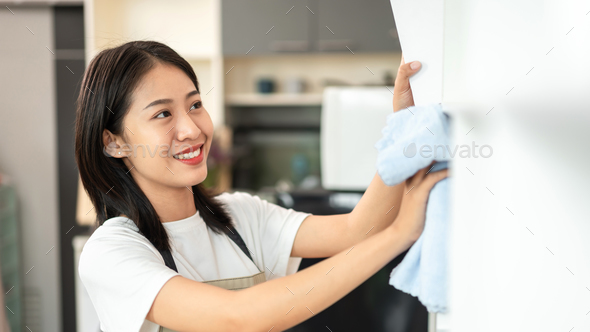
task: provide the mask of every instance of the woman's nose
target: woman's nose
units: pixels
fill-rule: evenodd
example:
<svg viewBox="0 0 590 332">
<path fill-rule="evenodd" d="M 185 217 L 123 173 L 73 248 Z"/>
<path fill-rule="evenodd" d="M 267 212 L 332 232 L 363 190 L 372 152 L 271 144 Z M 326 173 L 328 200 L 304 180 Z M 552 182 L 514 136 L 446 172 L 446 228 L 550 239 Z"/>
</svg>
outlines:
<svg viewBox="0 0 590 332">
<path fill-rule="evenodd" d="M 176 120 L 175 128 L 177 135 L 177 141 L 183 141 L 188 138 L 189 140 L 193 140 L 200 136 L 201 130 L 198 125 L 191 116 L 190 112 L 186 112 L 182 110 L 180 110 L 181 115 L 177 117 L 177 122 Z"/>
</svg>

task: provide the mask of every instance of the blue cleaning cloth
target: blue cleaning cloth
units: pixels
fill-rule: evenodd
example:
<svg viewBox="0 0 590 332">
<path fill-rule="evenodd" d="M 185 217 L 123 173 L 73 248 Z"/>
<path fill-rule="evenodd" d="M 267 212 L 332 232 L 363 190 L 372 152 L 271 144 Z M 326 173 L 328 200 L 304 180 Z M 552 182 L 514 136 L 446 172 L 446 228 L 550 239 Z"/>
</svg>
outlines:
<svg viewBox="0 0 590 332">
<path fill-rule="evenodd" d="M 377 170 L 384 183 L 391 186 L 402 182 L 422 168 L 429 166 L 432 161 L 436 161 L 430 172 L 447 168 L 451 159 L 449 153 L 454 151 L 449 145 L 449 116 L 443 112 L 440 103 L 426 106 L 414 106 L 388 115 L 386 127 L 382 131 L 383 137 L 374 145 L 378 149 Z M 400 264 L 393 269 L 390 276 L 390 284 L 395 288 L 417 297 L 429 312 L 447 312 L 447 251 L 449 204 L 449 177 L 437 182 L 430 192 L 426 209 L 424 230 L 419 238 L 410 249 Z"/>
</svg>

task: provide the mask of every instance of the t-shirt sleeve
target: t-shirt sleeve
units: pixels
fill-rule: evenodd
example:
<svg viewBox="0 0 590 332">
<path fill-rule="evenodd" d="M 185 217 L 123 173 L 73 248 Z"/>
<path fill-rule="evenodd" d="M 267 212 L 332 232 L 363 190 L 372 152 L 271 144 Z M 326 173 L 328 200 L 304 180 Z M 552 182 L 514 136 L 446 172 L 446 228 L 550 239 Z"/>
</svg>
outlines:
<svg viewBox="0 0 590 332">
<path fill-rule="evenodd" d="M 302 257 L 290 257 L 296 235 L 302 223 L 311 213 L 307 213 L 285 208 L 261 198 L 257 195 L 252 195 L 245 192 L 237 192 L 241 199 L 250 205 L 254 207 L 255 217 L 249 220 L 259 237 L 261 246 L 267 279 L 273 279 L 296 273 L 302 260 Z"/>
<path fill-rule="evenodd" d="M 145 237 L 134 231 L 123 227 L 101 226 L 95 232 L 85 245 L 80 256 L 78 272 L 95 308 L 103 330 L 108 331 L 139 331 L 156 296 L 165 283 L 171 278 L 179 274 L 166 266 L 160 254 Z"/>
</svg>

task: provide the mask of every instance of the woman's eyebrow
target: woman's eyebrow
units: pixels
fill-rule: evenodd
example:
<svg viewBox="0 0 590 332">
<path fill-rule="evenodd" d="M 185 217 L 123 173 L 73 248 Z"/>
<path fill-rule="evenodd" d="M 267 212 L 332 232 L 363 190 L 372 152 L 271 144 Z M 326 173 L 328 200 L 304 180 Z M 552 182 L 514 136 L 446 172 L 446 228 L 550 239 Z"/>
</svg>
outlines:
<svg viewBox="0 0 590 332">
<path fill-rule="evenodd" d="M 159 99 L 157 100 L 156 100 L 147 105 L 143 110 L 147 109 L 147 108 L 161 104 L 173 103 L 172 102 L 174 101 L 171 99 Z M 187 94 L 186 99 L 187 99 L 194 95 L 198 94 L 200 93 L 196 90 L 193 90 Z"/>
</svg>

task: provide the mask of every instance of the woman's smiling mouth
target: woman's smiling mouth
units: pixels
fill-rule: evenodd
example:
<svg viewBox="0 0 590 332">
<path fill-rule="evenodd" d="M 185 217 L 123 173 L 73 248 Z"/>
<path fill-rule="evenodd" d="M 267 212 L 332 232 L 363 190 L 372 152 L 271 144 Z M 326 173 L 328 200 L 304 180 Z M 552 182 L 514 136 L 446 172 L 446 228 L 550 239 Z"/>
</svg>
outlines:
<svg viewBox="0 0 590 332">
<path fill-rule="evenodd" d="M 172 157 L 177 160 L 185 164 L 190 165 L 196 165 L 202 162 L 204 158 L 202 151 L 204 145 L 203 143 L 188 148 Z"/>
<path fill-rule="evenodd" d="M 200 155 L 201 151 L 201 147 L 199 147 L 197 150 L 197 151 L 181 154 L 179 154 L 172 156 L 176 159 L 184 160 L 187 159 L 191 159 Z"/>
</svg>

